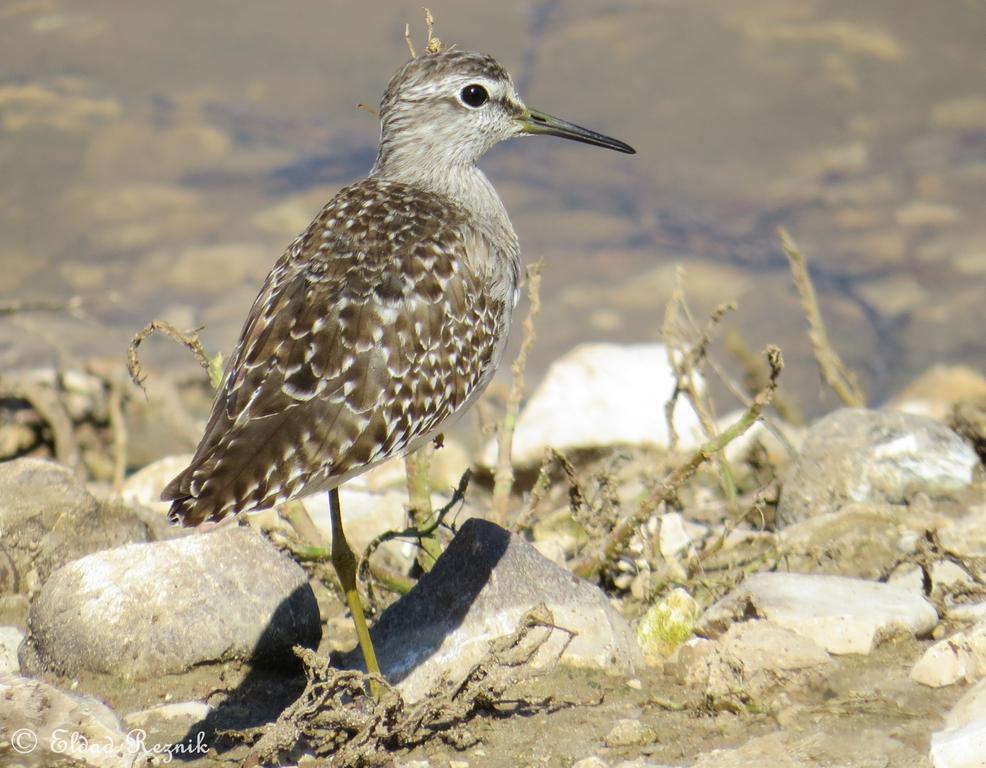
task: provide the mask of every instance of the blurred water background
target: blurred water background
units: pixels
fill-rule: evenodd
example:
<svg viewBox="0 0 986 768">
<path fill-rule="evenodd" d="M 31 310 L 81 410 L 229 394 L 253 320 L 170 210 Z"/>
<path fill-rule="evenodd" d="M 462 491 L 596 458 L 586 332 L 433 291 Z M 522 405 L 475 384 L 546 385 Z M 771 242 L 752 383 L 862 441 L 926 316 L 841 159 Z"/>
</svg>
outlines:
<svg viewBox="0 0 986 768">
<path fill-rule="evenodd" d="M 527 260 L 545 259 L 544 302 L 530 373 L 535 381 L 550 361 L 581 340 L 656 340 L 677 264 L 686 267 L 688 297 L 699 314 L 733 298 L 740 306 L 729 322 L 753 349 L 774 341 L 786 350 L 785 382 L 809 414 L 826 409 L 802 315 L 774 229 L 787 226 L 808 256 L 832 339 L 877 403 L 936 361 L 986 366 L 986 5 L 977 0 L 930 3 L 913 0 L 718 0 L 554 0 L 497 3 L 431 1 L 442 41 L 495 54 L 511 71 L 528 104 L 632 143 L 640 154 L 631 158 L 543 137 L 496 147 L 483 164 L 512 214 Z M 409 21 L 420 51 L 424 32 L 420 2 L 250 1 L 4 0 L 0 10 L 0 300 L 82 297 L 82 316 L 53 312 L 0 317 L 0 370 L 122 356 L 133 333 L 155 317 L 185 328 L 204 326 L 203 341 L 210 350 L 229 349 L 270 264 L 339 187 L 365 174 L 374 158 L 377 122 L 356 103 L 376 104 L 389 78 L 409 55 L 401 33 Z M 184 350 L 162 342 L 148 348 L 147 364 L 171 371 L 196 367 Z"/>
</svg>

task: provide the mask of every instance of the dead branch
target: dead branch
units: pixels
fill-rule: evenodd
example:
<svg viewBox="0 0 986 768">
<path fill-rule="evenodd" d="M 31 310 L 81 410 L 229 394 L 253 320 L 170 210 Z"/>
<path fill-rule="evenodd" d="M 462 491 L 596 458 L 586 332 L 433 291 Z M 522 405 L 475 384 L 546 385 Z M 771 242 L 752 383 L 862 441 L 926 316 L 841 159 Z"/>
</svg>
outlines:
<svg viewBox="0 0 986 768">
<path fill-rule="evenodd" d="M 409 23 L 405 23 L 404 39 L 410 53 L 412 59 L 418 58 L 411 38 L 410 25 Z"/>
<path fill-rule="evenodd" d="M 817 299 L 807 266 L 805 258 L 785 228 L 777 228 L 777 236 L 788 259 L 793 279 L 798 290 L 802 306 L 809 328 L 809 337 L 812 343 L 817 364 L 823 381 L 836 392 L 845 405 L 852 407 L 866 407 L 866 398 L 856 376 L 847 369 L 830 342 L 818 305 Z"/>
<path fill-rule="evenodd" d="M 20 299 L 0 301 L 0 316 L 11 315 L 40 311 L 57 311 L 64 312 L 72 316 L 79 317 L 83 304 L 82 298 L 77 295 L 66 300 L 58 299 Z"/>
<path fill-rule="evenodd" d="M 427 31 L 427 41 L 425 51 L 428 54 L 433 54 L 441 52 L 444 47 L 440 39 L 433 34 L 434 28 L 434 18 L 431 12 L 428 8 L 424 8 L 425 20 Z"/>
<path fill-rule="evenodd" d="M 389 541 L 400 539 L 408 539 L 416 541 L 425 553 L 429 552 L 423 541 L 430 540 L 439 545 L 433 535 L 445 522 L 446 516 L 458 505 L 464 501 L 466 491 L 472 474 L 470 469 L 466 469 L 452 495 L 448 503 L 431 516 L 428 522 L 420 525 L 413 525 L 400 531 L 390 530 L 376 536 L 368 545 L 361 556 L 357 568 L 357 573 L 359 578 L 369 584 L 368 573 L 376 573 L 376 569 L 370 566 L 370 557 L 381 545 Z M 400 584 L 393 591 L 404 593 L 411 587 L 403 588 Z M 435 558 L 442 553 L 439 546 Z M 412 586 L 413 582 L 404 580 Z M 385 581 L 385 586 L 392 587 Z M 433 561 L 429 566 L 429 571 Z"/>
<path fill-rule="evenodd" d="M 615 560 L 625 548 L 631 537 L 662 502 L 676 494 L 678 488 L 690 479 L 702 465 L 732 441 L 740 436 L 760 418 L 763 409 L 772 399 L 783 364 L 780 349 L 770 344 L 764 352 L 772 373 L 767 386 L 759 392 L 741 418 L 725 431 L 699 448 L 689 460 L 672 471 L 655 490 L 641 500 L 632 514 L 619 523 L 592 552 L 582 557 L 572 568 L 575 573 L 584 578 L 594 578 L 607 563 Z"/>
<path fill-rule="evenodd" d="M 711 396 L 700 392 L 697 383 L 697 367 L 707 360 L 709 347 L 716 329 L 726 314 L 736 309 L 736 305 L 731 302 L 721 304 L 715 308 L 696 341 L 689 345 L 686 337 L 698 331 L 684 295 L 683 270 L 680 266 L 676 272 L 675 287 L 666 311 L 662 332 L 667 345 L 669 364 L 675 376 L 675 388 L 665 407 L 665 414 L 670 436 L 669 447 L 673 449 L 677 438 L 673 424 L 675 407 L 680 396 L 684 396 L 698 417 L 706 440 L 713 440 L 717 435 Z M 722 453 L 715 457 L 721 486 L 728 501 L 733 504 L 737 494 L 735 480 L 732 470 Z M 690 328 L 684 328 L 686 321 Z"/>
<path fill-rule="evenodd" d="M 527 360 L 535 340 L 535 331 L 534 322 L 540 310 L 540 286 L 543 260 L 527 267 L 527 289 L 530 305 L 523 324 L 524 334 L 520 349 L 512 365 L 512 383 L 506 406 L 506 411 L 497 434 L 498 448 L 497 464 L 494 474 L 494 483 L 492 505 L 494 518 L 501 526 L 505 526 L 510 492 L 513 486 L 514 476 L 511 454 L 513 436 L 525 387 L 525 372 Z"/>
<path fill-rule="evenodd" d="M 127 466 L 128 435 L 123 410 L 124 393 L 120 375 L 123 372 L 117 369 L 116 373 L 105 377 L 109 390 L 107 401 L 107 407 L 113 439 L 113 465 L 112 486 L 114 494 L 121 494 Z"/>
<path fill-rule="evenodd" d="M 25 383 L 14 382 L 0 378 L 0 396 L 26 401 L 48 426 L 51 431 L 56 461 L 73 469 L 76 475 L 82 480 L 86 475 L 72 419 L 56 391 L 46 386 L 36 386 Z"/>
<path fill-rule="evenodd" d="M 441 52 L 444 48 L 442 41 L 438 37 L 434 35 L 434 16 L 428 8 L 423 8 L 427 33 L 427 37 L 424 54 L 433 54 Z M 418 57 L 411 38 L 410 24 L 405 24 L 404 39 L 410 53 L 412 60 Z"/>
<path fill-rule="evenodd" d="M 222 377 L 222 354 L 210 357 L 199 340 L 199 332 L 201 328 L 186 332 L 179 331 L 171 324 L 165 321 L 154 320 L 134 336 L 129 345 L 127 354 L 128 368 L 132 381 L 146 393 L 143 382 L 147 379 L 139 360 L 138 349 L 143 341 L 157 331 L 178 342 L 190 350 L 208 374 L 213 388 L 218 388 Z"/>
<path fill-rule="evenodd" d="M 442 680 L 415 705 L 408 706 L 399 692 L 380 677 L 356 671 L 333 669 L 325 658 L 308 649 L 294 649 L 304 666 L 308 684 L 299 699 L 285 710 L 274 724 L 247 732 L 226 732 L 230 736 L 246 741 L 259 737 L 250 751 L 249 765 L 275 762 L 302 740 L 318 757 L 329 757 L 329 764 L 335 768 L 350 768 L 381 763 L 436 736 L 458 745 L 475 743 L 475 739 L 467 740 L 462 728 L 484 711 L 498 711 L 507 702 L 504 693 L 532 673 L 528 666 L 556 629 L 569 634 L 559 658 L 574 636 L 570 631 L 555 625 L 550 611 L 543 604 L 525 614 L 512 634 L 492 641 L 486 657 L 468 671 L 462 682 L 453 686 Z M 384 692 L 376 701 L 365 694 L 368 679 L 378 683 Z M 544 703 L 521 700 L 515 704 L 533 706 Z"/>
<path fill-rule="evenodd" d="M 418 450 L 406 456 L 404 460 L 409 502 L 408 512 L 411 520 L 411 527 L 418 531 L 435 530 L 433 526 L 434 518 L 431 499 L 430 469 L 432 457 L 435 449 L 434 444 L 429 442 Z M 440 555 L 442 550 L 439 541 L 432 536 L 422 534 L 419 539 L 420 547 L 416 560 L 421 570 L 427 573 Z"/>
</svg>

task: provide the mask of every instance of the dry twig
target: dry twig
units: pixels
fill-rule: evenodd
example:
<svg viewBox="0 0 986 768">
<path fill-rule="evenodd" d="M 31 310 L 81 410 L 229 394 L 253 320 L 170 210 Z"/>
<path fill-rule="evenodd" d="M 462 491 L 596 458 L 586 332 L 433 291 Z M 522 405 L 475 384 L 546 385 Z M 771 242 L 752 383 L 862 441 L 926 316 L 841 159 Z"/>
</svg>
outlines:
<svg viewBox="0 0 986 768">
<path fill-rule="evenodd" d="M 404 458 L 409 501 L 408 511 L 411 521 L 411 527 L 419 531 L 430 531 L 418 537 L 420 547 L 416 561 L 422 571 L 428 572 L 442 552 L 440 542 L 430 534 L 435 530 L 431 498 L 430 469 L 432 456 L 435 449 L 433 443 L 429 443 Z"/>
<path fill-rule="evenodd" d="M 54 447 L 55 457 L 58 462 L 71 468 L 80 479 L 85 477 L 85 468 L 82 461 L 80 448 L 71 417 L 56 391 L 46 386 L 36 386 L 25 383 L 0 379 L 0 397 L 9 397 L 27 402 L 50 429 Z"/>
<path fill-rule="evenodd" d="M 693 344 L 688 344 L 687 337 L 697 329 L 684 296 L 683 271 L 680 267 L 676 272 L 675 287 L 666 311 L 662 334 L 667 344 L 669 364 L 675 376 L 675 388 L 665 407 L 665 416 L 670 435 L 669 448 L 674 448 L 677 438 L 674 428 L 674 410 L 680 396 L 684 395 L 699 419 L 706 440 L 714 440 L 717 434 L 713 407 L 710 396 L 699 391 L 697 383 L 697 369 L 707 358 L 714 332 L 726 314 L 737 309 L 733 302 L 721 304 L 714 309 L 704 329 Z M 732 504 L 737 494 L 734 475 L 724 455 L 721 453 L 715 457 L 722 488 L 728 501 Z"/>
<path fill-rule="evenodd" d="M 40 311 L 61 311 L 75 317 L 80 317 L 83 304 L 81 297 L 75 296 L 67 300 L 57 299 L 28 299 L 6 300 L 0 301 L 0 316 Z"/>
<path fill-rule="evenodd" d="M 615 561 L 626 546 L 633 534 L 658 507 L 661 503 L 674 495 L 679 487 L 689 480 L 702 465 L 735 439 L 741 435 L 760 418 L 763 408 L 770 402 L 777 385 L 777 380 L 783 367 L 783 362 L 780 349 L 770 344 L 765 351 L 771 373 L 767 386 L 757 394 L 750 406 L 737 422 L 714 439 L 704 444 L 684 463 L 671 472 L 655 490 L 641 499 L 633 513 L 618 524 L 593 551 L 583 556 L 571 569 L 578 575 L 588 579 L 596 576 L 607 563 Z"/>
<path fill-rule="evenodd" d="M 441 52 L 444 47 L 440 39 L 434 35 L 434 18 L 431 12 L 428 8 L 424 8 L 425 21 L 427 32 L 427 39 L 424 54 L 433 54 Z M 411 38 L 410 24 L 405 24 L 404 39 L 410 53 L 412 59 L 417 58 L 417 54 Z"/>
<path fill-rule="evenodd" d="M 295 653 L 303 662 L 308 684 L 299 699 L 284 711 L 273 725 L 249 732 L 228 732 L 231 736 L 246 740 L 259 736 L 250 753 L 249 764 L 267 763 L 292 750 L 301 739 L 317 756 L 328 757 L 332 768 L 351 768 L 391 761 L 396 753 L 413 748 L 436 736 L 461 748 L 476 742 L 462 728 L 483 711 L 504 711 L 506 691 L 531 674 L 528 665 L 556 630 L 568 633 L 568 643 L 575 636 L 570 631 L 555 625 L 550 611 L 543 604 L 525 614 L 514 633 L 492 642 L 486 658 L 471 668 L 459 685 L 450 686 L 443 680 L 418 703 L 408 707 L 400 693 L 381 678 L 354 671 L 332 669 L 327 660 L 308 649 L 296 648 Z M 366 696 L 366 683 L 369 678 L 380 684 L 385 693 L 375 701 Z M 548 706 L 553 702 L 532 702 L 521 699 L 513 702 L 514 708 Z M 566 642 L 559 656 L 568 648 Z"/>
<path fill-rule="evenodd" d="M 535 340 L 534 322 L 540 310 L 540 285 L 543 262 L 539 261 L 527 267 L 527 289 L 530 305 L 528 313 L 523 324 L 524 334 L 520 349 L 512 365 L 512 383 L 506 406 L 506 410 L 497 434 L 498 448 L 497 462 L 495 471 L 492 504 L 494 519 L 502 526 L 506 525 L 507 509 L 514 478 L 512 459 L 512 441 L 520 406 L 525 387 L 524 375 L 528 356 Z"/>
<path fill-rule="evenodd" d="M 105 377 L 109 390 L 107 401 L 107 407 L 113 438 L 113 464 L 112 487 L 115 494 L 121 494 L 126 471 L 127 463 L 128 435 L 123 411 L 124 389 L 121 379 L 122 370 L 116 369 L 113 374 Z"/>
<path fill-rule="evenodd" d="M 157 331 L 179 342 L 191 351 L 208 374 L 212 387 L 217 389 L 221 382 L 222 374 L 222 354 L 210 357 L 200 342 L 198 333 L 202 329 L 196 329 L 189 332 L 182 332 L 166 321 L 154 320 L 134 336 L 129 345 L 127 354 L 128 368 L 132 381 L 144 391 L 143 383 L 146 377 L 139 360 L 138 349 L 143 341 Z"/>
<path fill-rule="evenodd" d="M 813 346 L 815 356 L 823 381 L 836 392 L 845 405 L 852 407 L 865 407 L 866 399 L 855 375 L 847 369 L 830 342 L 818 305 L 817 299 L 804 256 L 785 229 L 777 228 L 777 236 L 788 259 L 793 278 L 799 293 L 803 310 L 809 326 L 809 337 Z"/>
</svg>

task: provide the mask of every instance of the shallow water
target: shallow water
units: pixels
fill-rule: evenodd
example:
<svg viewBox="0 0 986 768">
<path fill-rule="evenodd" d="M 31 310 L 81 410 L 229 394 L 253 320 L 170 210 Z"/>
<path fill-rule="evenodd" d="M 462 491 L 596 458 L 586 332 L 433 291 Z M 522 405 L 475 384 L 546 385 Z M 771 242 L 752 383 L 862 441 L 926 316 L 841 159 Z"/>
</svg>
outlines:
<svg viewBox="0 0 986 768">
<path fill-rule="evenodd" d="M 930 4 L 907 0 L 728 3 L 669 0 L 484 3 L 432 3 L 443 41 L 494 53 L 511 70 L 529 104 L 628 141 L 640 152 L 635 158 L 542 138 L 500 146 L 483 163 L 511 213 L 528 259 L 545 258 L 545 303 L 532 365 L 535 378 L 553 358 L 581 340 L 656 340 L 677 263 L 687 269 L 687 290 L 697 314 L 733 298 L 740 308 L 730 320 L 751 347 L 780 342 L 787 356 L 786 382 L 810 413 L 833 404 L 822 400 L 798 302 L 773 232 L 779 224 L 791 230 L 809 258 L 832 339 L 877 402 L 938 360 L 986 367 L 983 300 L 986 283 L 986 8 L 977 1 Z M 377 131 L 374 119 L 354 104 L 375 104 L 389 77 L 406 58 L 403 23 L 411 21 L 420 50 L 423 33 L 419 3 L 209 2 L 126 3 L 117 1 L 9 0 L 0 9 L 0 297 L 83 297 L 82 317 L 49 312 L 0 318 L 0 368 L 122 355 L 132 333 L 157 316 L 185 327 L 204 325 L 203 340 L 212 349 L 228 349 L 269 265 L 335 189 L 364 174 L 372 162 Z M 181 350 L 161 344 L 150 349 L 148 363 L 194 368 Z"/>
</svg>

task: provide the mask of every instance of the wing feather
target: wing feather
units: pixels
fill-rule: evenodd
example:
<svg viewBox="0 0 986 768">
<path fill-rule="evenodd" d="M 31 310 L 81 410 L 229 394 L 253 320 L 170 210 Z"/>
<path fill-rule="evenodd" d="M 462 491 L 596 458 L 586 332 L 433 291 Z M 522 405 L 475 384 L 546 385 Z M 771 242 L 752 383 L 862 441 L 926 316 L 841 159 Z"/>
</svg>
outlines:
<svg viewBox="0 0 986 768">
<path fill-rule="evenodd" d="M 491 247 L 473 233 L 464 213 L 414 190 L 368 181 L 342 191 L 274 266 L 255 301 L 230 360 L 203 437 L 189 467 L 167 486 L 161 498 L 172 501 L 172 515 L 190 525 L 236 512 L 267 507 L 296 496 L 331 487 L 375 463 L 405 450 L 459 410 L 487 382 L 500 348 L 505 302 L 488 291 L 489 275 L 472 267 L 475 248 Z M 384 232 L 371 223 L 389 215 L 392 225 Z"/>
</svg>

